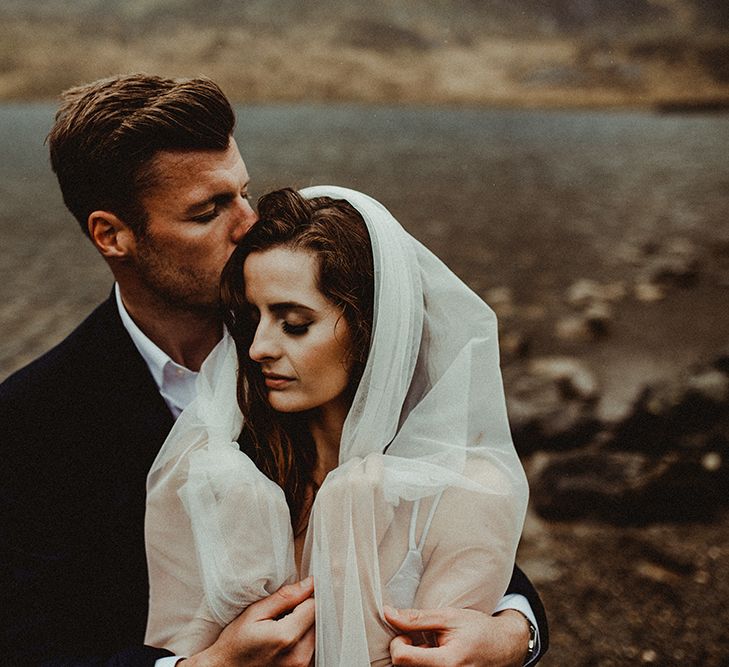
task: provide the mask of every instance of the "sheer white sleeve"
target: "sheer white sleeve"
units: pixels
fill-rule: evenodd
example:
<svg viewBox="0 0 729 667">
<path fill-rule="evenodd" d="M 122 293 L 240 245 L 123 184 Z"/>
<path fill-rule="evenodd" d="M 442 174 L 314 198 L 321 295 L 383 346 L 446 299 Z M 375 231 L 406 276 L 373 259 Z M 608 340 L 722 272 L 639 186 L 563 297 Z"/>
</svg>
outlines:
<svg viewBox="0 0 729 667">
<path fill-rule="evenodd" d="M 235 399 L 237 360 L 233 340 L 227 333 L 205 362 L 197 379 L 198 396 L 183 412 L 160 450 L 148 476 L 145 536 L 150 584 L 150 604 L 145 643 L 164 647 L 178 654 L 191 655 L 213 643 L 223 628 L 251 603 L 268 595 L 295 578 L 292 529 L 283 490 L 261 473 L 247 456 L 240 452 L 236 439 L 241 429 L 242 418 Z"/>
</svg>

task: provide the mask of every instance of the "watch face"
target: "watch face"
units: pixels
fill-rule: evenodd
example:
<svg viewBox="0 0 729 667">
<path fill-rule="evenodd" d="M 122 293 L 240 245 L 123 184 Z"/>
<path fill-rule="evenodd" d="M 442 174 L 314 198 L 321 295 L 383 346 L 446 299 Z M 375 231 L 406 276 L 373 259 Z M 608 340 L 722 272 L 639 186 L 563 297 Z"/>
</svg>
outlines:
<svg viewBox="0 0 729 667">
<path fill-rule="evenodd" d="M 528 648 L 527 657 L 531 657 L 535 651 L 536 637 L 536 629 L 532 623 L 527 619 L 529 626 L 530 635 L 528 643 Z"/>
</svg>

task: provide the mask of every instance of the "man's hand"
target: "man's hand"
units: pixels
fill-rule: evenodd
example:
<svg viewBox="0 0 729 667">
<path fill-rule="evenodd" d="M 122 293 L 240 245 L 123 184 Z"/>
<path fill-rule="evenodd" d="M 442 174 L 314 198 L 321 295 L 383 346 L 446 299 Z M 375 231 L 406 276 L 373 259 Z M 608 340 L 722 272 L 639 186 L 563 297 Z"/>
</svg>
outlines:
<svg viewBox="0 0 729 667">
<path fill-rule="evenodd" d="M 526 619 L 517 611 L 505 610 L 493 616 L 472 610 L 447 608 L 430 610 L 395 610 L 385 606 L 385 619 L 397 630 L 403 633 L 394 638 L 389 646 L 393 664 L 400 667 L 522 667 L 528 649 L 529 629 Z M 425 632 L 435 636 L 437 647 L 413 645 L 413 638 Z"/>
<path fill-rule="evenodd" d="M 206 650 L 177 664 L 186 667 L 309 667 L 315 647 L 314 620 L 313 578 L 309 577 L 301 582 L 284 586 L 275 593 L 253 604 L 225 628 L 216 642 Z"/>
</svg>

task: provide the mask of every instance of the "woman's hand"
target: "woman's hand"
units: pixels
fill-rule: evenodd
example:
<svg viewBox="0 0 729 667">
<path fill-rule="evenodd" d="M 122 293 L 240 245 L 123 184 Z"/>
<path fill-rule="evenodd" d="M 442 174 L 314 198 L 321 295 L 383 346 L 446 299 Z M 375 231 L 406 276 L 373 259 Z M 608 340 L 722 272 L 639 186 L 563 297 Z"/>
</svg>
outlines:
<svg viewBox="0 0 729 667">
<path fill-rule="evenodd" d="M 315 647 L 314 620 L 313 578 L 309 577 L 301 582 L 284 586 L 275 593 L 254 603 L 224 629 L 216 642 L 203 652 L 179 663 L 185 667 L 309 667 Z"/>
<path fill-rule="evenodd" d="M 495 616 L 472 610 L 447 608 L 430 610 L 397 610 L 385 607 L 385 619 L 397 630 L 403 633 L 394 638 L 389 646 L 393 664 L 399 667 L 522 667 L 528 649 L 529 633 L 528 623 L 520 613 L 512 610 L 506 610 Z M 414 646 L 410 635 L 424 632 L 436 635 L 437 647 Z"/>
</svg>

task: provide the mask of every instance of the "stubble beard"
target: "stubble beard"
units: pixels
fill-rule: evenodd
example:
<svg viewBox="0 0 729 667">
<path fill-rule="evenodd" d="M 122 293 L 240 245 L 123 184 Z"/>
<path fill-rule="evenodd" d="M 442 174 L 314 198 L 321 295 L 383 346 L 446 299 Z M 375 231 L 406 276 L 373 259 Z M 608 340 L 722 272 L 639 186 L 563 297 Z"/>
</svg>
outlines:
<svg viewBox="0 0 729 667">
<path fill-rule="evenodd" d="M 141 280 L 150 292 L 164 304 L 172 309 L 206 317 L 219 316 L 219 296 L 217 281 L 206 275 L 183 266 L 175 266 L 165 258 L 165 253 L 159 249 L 152 237 L 146 236 L 138 240 L 137 249 L 137 269 Z M 210 288 L 206 290 L 204 286 L 212 284 Z"/>
</svg>

